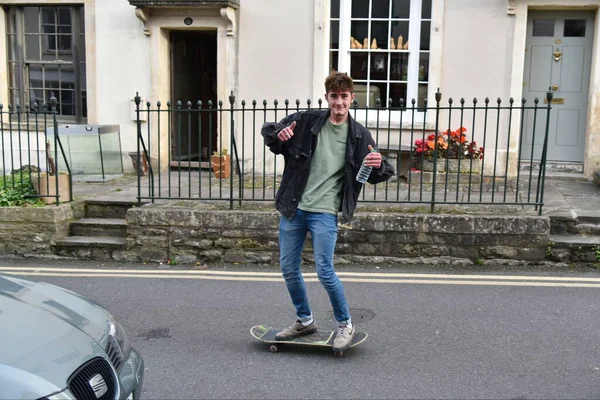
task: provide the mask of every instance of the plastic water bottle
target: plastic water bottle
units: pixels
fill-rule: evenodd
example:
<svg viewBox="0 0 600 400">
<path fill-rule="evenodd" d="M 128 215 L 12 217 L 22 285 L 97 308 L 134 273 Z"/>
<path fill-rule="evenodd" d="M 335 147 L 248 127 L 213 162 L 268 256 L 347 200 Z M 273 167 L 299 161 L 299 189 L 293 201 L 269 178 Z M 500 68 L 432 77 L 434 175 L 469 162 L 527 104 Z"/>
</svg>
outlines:
<svg viewBox="0 0 600 400">
<path fill-rule="evenodd" d="M 363 163 L 360 168 L 357 174 L 356 179 L 359 183 L 365 184 L 367 181 L 372 171 L 373 167 L 367 166 L 365 165 L 363 160 Z M 370 152 L 376 152 L 374 149 Z"/>
</svg>

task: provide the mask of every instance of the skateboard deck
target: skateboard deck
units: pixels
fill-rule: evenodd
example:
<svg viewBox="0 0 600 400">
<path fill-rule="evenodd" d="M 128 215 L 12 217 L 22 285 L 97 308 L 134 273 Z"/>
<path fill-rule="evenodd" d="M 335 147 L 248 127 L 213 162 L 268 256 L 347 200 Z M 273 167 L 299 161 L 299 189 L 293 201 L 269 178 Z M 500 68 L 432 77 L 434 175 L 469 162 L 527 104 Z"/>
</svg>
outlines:
<svg viewBox="0 0 600 400">
<path fill-rule="evenodd" d="M 328 348 L 332 348 L 336 332 L 328 331 L 318 331 L 312 334 L 288 340 L 276 340 L 275 335 L 282 330 L 263 325 L 258 325 L 251 328 L 250 332 L 254 338 L 270 345 L 269 349 L 272 352 L 277 352 L 280 345 L 286 345 L 311 346 Z M 367 333 L 357 331 L 354 335 L 352 343 L 349 347 L 354 347 L 365 341 L 368 336 Z M 343 356 L 343 351 L 341 352 L 335 352 L 334 355 L 338 357 Z"/>
</svg>

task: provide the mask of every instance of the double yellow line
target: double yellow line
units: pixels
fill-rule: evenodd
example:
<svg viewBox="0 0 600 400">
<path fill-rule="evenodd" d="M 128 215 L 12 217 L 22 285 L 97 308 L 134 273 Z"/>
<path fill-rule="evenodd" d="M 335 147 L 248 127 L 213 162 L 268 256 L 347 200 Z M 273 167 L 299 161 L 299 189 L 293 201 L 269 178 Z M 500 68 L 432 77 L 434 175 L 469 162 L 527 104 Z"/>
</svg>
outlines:
<svg viewBox="0 0 600 400">
<path fill-rule="evenodd" d="M 533 276 L 505 275 L 482 275 L 397 273 L 337 272 L 338 276 L 345 282 L 397 284 L 473 285 L 506 286 L 550 287 L 588 288 L 600 288 L 600 278 Z M 0 273 L 19 276 L 92 277 L 163 279 L 192 279 L 230 281 L 269 282 L 283 282 L 280 272 L 192 270 L 118 269 L 61 268 L 29 267 L 0 267 Z M 304 273 L 305 282 L 319 282 L 316 273 Z"/>
</svg>

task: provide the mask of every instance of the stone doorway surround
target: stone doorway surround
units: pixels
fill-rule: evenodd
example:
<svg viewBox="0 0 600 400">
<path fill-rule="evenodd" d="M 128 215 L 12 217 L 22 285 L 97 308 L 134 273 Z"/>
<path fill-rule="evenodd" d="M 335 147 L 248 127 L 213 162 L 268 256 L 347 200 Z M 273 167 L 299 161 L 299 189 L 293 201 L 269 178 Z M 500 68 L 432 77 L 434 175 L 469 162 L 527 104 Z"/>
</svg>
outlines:
<svg viewBox="0 0 600 400">
<path fill-rule="evenodd" d="M 595 170 L 600 169 L 600 28 L 600 14 L 598 10 L 600 6 L 600 0 L 507 0 L 507 13 L 514 17 L 513 52 L 513 57 L 510 84 L 510 95 L 516 99 L 522 98 L 523 88 L 522 84 L 525 65 L 525 54 L 528 14 L 530 10 L 587 10 L 596 11 L 594 23 L 595 27 L 592 49 L 592 62 L 590 78 L 590 87 L 588 103 L 588 114 L 586 124 L 585 144 L 583 170 L 585 176 L 591 178 Z M 511 152 L 517 152 L 518 142 L 516 137 L 511 143 Z M 513 128 L 518 129 L 519 121 L 513 121 Z"/>
<path fill-rule="evenodd" d="M 149 99 L 155 108 L 157 101 L 161 101 L 166 110 L 167 100 L 178 101 L 171 98 L 170 32 L 174 30 L 217 30 L 217 100 L 223 101 L 225 109 L 229 107 L 228 97 L 231 92 L 237 93 L 237 25 L 239 9 L 239 0 L 128 0 L 131 5 L 136 7 L 135 14 L 144 24 L 144 34 L 150 38 L 151 80 Z M 223 134 L 223 141 L 227 144 L 230 140 L 228 121 L 224 121 L 221 127 Z M 161 157 L 168 157 L 167 135 L 161 136 Z M 161 132 L 170 132 L 169 128 L 165 121 L 161 121 Z M 188 99 L 195 105 L 197 101 L 206 99 Z M 157 143 L 152 143 L 152 149 L 158 149 Z"/>
</svg>

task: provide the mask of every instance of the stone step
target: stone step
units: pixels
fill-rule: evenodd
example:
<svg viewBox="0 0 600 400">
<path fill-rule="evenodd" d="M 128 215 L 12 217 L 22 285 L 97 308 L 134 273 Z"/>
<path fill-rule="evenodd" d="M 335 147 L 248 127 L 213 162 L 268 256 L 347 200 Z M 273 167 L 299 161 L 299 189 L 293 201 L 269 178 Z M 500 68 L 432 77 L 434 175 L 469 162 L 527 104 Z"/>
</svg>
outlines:
<svg viewBox="0 0 600 400">
<path fill-rule="evenodd" d="M 550 242 L 547 248 L 547 254 L 549 258 L 558 261 L 584 262 L 591 263 L 600 263 L 600 235 L 566 234 L 550 234 Z"/>
<path fill-rule="evenodd" d="M 54 253 L 60 256 L 70 257 L 78 259 L 109 260 L 123 259 L 123 256 L 126 252 L 127 239 L 123 238 L 107 237 L 98 236 L 94 237 L 90 236 L 72 236 L 57 241 L 55 246 Z"/>
<path fill-rule="evenodd" d="M 88 218 L 126 218 L 127 210 L 134 207 L 137 207 L 138 203 L 134 201 L 114 200 L 97 200 L 91 199 L 86 201 L 86 211 L 85 216 Z"/>
<path fill-rule="evenodd" d="M 79 220 L 71 222 L 70 227 L 71 235 L 76 236 L 90 236 L 113 237 L 118 237 L 125 238 L 127 231 L 127 223 L 125 218 L 84 218 Z"/>
<path fill-rule="evenodd" d="M 600 224 L 595 224 L 579 223 L 569 228 L 568 233 L 574 234 L 593 235 L 600 235 Z"/>
<path fill-rule="evenodd" d="M 596 235 L 600 235 L 600 212 L 590 211 L 581 212 L 571 211 L 564 211 L 550 215 L 551 234 L 573 234 Z"/>
<path fill-rule="evenodd" d="M 92 247 L 105 248 L 124 249 L 128 239 L 123 238 L 100 236 L 70 236 L 65 238 L 61 239 L 56 242 L 56 246 L 61 248 L 68 247 Z"/>
</svg>

